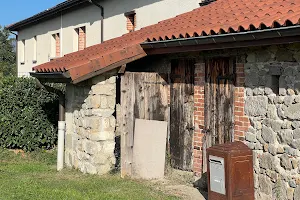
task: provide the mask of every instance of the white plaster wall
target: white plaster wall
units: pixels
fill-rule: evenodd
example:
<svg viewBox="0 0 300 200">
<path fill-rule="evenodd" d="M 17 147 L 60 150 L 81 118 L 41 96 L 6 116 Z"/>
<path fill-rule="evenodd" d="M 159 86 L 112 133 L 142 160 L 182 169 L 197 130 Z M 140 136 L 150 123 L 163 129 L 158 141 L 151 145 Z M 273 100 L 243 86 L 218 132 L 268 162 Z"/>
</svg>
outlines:
<svg viewBox="0 0 300 200">
<path fill-rule="evenodd" d="M 32 67 L 48 62 L 51 55 L 51 36 L 56 33 L 60 33 L 62 45 L 61 46 L 61 56 L 74 52 L 76 42 L 75 28 L 86 26 L 86 43 L 87 47 L 100 43 L 101 39 L 100 35 L 101 35 L 100 9 L 94 5 L 90 5 L 73 11 L 47 21 L 44 21 L 39 24 L 28 27 L 19 31 L 18 44 L 18 58 L 20 58 L 22 53 L 21 43 L 24 38 L 25 42 L 25 61 L 22 65 L 20 59 L 18 61 L 18 72 L 20 76 L 26 75 L 32 71 Z M 175 16 L 182 13 L 187 12 L 199 7 L 199 0 L 117 0 L 105 0 L 99 2 L 104 8 L 104 40 L 108 40 L 122 35 L 127 33 L 125 12 L 135 10 L 137 22 L 136 30 L 141 28 Z M 37 35 L 37 61 L 34 65 L 33 60 L 34 45 L 33 37 Z"/>
</svg>

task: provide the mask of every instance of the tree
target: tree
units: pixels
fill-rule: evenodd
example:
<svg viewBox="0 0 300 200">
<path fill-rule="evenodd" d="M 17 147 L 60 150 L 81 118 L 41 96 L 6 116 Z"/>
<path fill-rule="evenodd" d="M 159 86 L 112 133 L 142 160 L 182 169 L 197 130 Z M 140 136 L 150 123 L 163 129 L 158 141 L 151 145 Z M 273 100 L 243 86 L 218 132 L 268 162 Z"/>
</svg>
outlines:
<svg viewBox="0 0 300 200">
<path fill-rule="evenodd" d="M 0 26 L 0 77 L 3 76 L 12 76 L 17 75 L 16 56 L 15 47 L 15 43 L 16 43 L 15 39 L 10 37 L 10 33 L 7 29 Z"/>
</svg>

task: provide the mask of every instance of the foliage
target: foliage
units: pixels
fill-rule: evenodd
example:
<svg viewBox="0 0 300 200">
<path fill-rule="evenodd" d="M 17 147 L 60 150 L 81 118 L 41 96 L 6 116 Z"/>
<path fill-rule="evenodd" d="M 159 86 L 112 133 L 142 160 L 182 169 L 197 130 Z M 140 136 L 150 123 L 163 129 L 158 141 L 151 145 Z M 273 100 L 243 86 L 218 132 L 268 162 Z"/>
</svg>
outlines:
<svg viewBox="0 0 300 200">
<path fill-rule="evenodd" d="M 35 79 L 29 78 L 5 77 L 0 80 L 0 146 L 13 149 L 22 149 L 26 151 L 30 151 L 42 148 L 43 149 L 49 149 L 56 145 L 57 137 L 58 104 L 58 98 L 56 95 L 36 87 Z"/>
<path fill-rule="evenodd" d="M 10 33 L 7 29 L 3 28 L 0 25 L 0 77 L 7 76 L 13 76 L 17 74 L 16 58 L 16 54 L 15 49 L 16 43 L 15 39 L 14 39 L 10 37 Z"/>
<path fill-rule="evenodd" d="M 48 161 L 45 162 L 42 158 L 47 155 L 50 157 L 55 157 L 55 151 L 43 151 L 26 153 L 24 158 L 20 154 L 16 155 L 11 152 L 4 152 L 0 150 L 0 199 L 10 200 L 21 199 L 37 199 L 41 200 L 46 199 L 76 199 L 80 200 L 85 199 L 122 200 L 136 200 L 145 199 L 158 200 L 162 199 L 169 200 L 178 198 L 164 194 L 156 189 L 155 189 L 141 181 L 137 181 L 120 178 L 119 174 L 114 176 L 110 175 L 102 176 L 83 174 L 74 170 L 64 170 L 61 172 L 57 173 L 54 165 L 48 164 Z"/>
</svg>

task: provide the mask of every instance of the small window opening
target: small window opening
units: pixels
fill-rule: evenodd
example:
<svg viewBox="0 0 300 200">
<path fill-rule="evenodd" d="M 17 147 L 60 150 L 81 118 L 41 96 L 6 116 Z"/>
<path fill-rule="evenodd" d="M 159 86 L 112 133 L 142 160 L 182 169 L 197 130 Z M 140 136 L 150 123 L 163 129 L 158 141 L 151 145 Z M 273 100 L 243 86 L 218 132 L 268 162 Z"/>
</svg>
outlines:
<svg viewBox="0 0 300 200">
<path fill-rule="evenodd" d="M 37 61 L 37 36 L 34 36 L 33 39 L 33 63 L 36 63 Z"/>
<path fill-rule="evenodd" d="M 272 86 L 271 87 L 273 88 L 271 88 L 274 94 L 279 95 L 279 83 L 280 75 L 272 75 L 271 82 L 272 82 Z"/>
<path fill-rule="evenodd" d="M 60 57 L 60 34 L 58 33 L 54 34 L 52 34 L 51 41 L 51 56 L 50 60 L 57 57 Z"/>
<path fill-rule="evenodd" d="M 84 27 L 80 27 L 75 29 L 76 35 L 75 42 L 74 51 L 78 51 L 82 50 L 86 48 L 86 28 Z"/>
<path fill-rule="evenodd" d="M 135 30 L 136 26 L 136 15 L 135 11 L 131 11 L 129 12 L 128 12 L 124 14 L 127 19 L 127 29 L 129 32 L 133 32 Z"/>
<path fill-rule="evenodd" d="M 21 43 L 21 50 L 20 54 L 21 54 L 20 58 L 20 62 L 21 64 L 25 64 L 25 40 L 22 40 Z"/>
</svg>

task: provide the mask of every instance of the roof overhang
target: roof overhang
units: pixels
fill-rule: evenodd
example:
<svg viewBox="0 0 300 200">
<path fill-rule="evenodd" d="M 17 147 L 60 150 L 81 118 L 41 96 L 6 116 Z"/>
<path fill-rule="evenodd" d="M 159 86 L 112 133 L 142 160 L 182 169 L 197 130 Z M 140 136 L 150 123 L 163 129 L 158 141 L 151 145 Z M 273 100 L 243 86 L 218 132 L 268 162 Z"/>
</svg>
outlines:
<svg viewBox="0 0 300 200">
<path fill-rule="evenodd" d="M 76 9 L 83 6 L 83 4 L 87 4 L 86 5 L 90 4 L 88 1 L 84 0 L 67 0 L 55 6 L 37 14 L 33 16 L 8 26 L 6 28 L 11 31 L 18 31 L 18 30 L 27 26 L 33 25 L 40 22 L 42 20 L 47 20 L 57 16 L 60 16 L 62 12 L 68 11 L 71 9 Z"/>
<path fill-rule="evenodd" d="M 276 28 L 243 32 L 223 34 L 221 35 L 215 35 L 176 39 L 160 41 L 145 42 L 141 44 L 144 50 L 149 54 L 162 54 L 193 51 L 210 50 L 218 49 L 237 48 L 256 46 L 291 43 L 300 42 L 300 25 L 295 26 Z"/>
<path fill-rule="evenodd" d="M 71 83 L 71 79 L 68 73 L 66 72 L 62 73 L 64 72 L 47 73 L 35 73 L 33 72 L 29 75 L 36 78 L 42 82 L 60 83 Z"/>
</svg>

